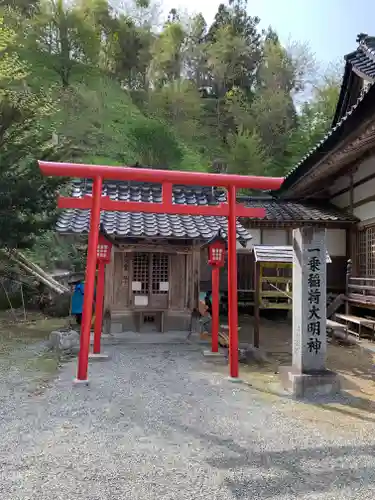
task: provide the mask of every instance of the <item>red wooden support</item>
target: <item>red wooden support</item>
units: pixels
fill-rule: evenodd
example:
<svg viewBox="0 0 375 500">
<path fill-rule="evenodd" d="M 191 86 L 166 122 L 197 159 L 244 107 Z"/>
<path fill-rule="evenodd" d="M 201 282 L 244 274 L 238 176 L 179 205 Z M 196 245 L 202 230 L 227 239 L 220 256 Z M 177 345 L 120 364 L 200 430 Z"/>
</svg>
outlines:
<svg viewBox="0 0 375 500">
<path fill-rule="evenodd" d="M 187 185 L 216 186 L 229 187 L 232 185 L 238 188 L 244 188 L 262 190 L 277 190 L 283 182 L 284 178 L 275 178 L 255 176 L 249 176 L 229 174 L 216 174 L 201 172 L 197 172 L 166 170 L 159 170 L 147 168 L 103 166 L 96 165 L 52 162 L 39 161 L 39 166 L 43 174 L 49 176 L 63 176 L 77 178 L 94 178 L 99 176 L 105 179 L 134 181 L 156 183 L 183 184 Z"/>
<path fill-rule="evenodd" d="M 102 260 L 98 260 L 98 273 L 96 293 L 95 321 L 94 334 L 94 339 L 93 354 L 100 354 L 101 350 L 101 336 L 102 332 L 103 312 L 104 289 L 105 273 L 105 264 Z"/>
<path fill-rule="evenodd" d="M 237 256 L 236 243 L 237 239 L 236 230 L 236 189 L 235 185 L 231 185 L 228 190 L 229 217 L 228 218 L 228 291 L 229 313 L 229 363 L 230 377 L 237 380 L 239 371 L 238 366 L 238 311 L 237 270 Z"/>
<path fill-rule="evenodd" d="M 219 322 L 219 284 L 220 270 L 219 266 L 212 266 L 212 331 L 211 335 L 212 335 L 211 339 L 212 343 L 212 352 L 218 353 L 218 344 Z"/>
<path fill-rule="evenodd" d="M 80 342 L 80 348 L 78 360 L 78 366 L 77 377 L 78 381 L 88 381 L 88 363 L 92 309 L 94 294 L 97 253 L 97 247 L 99 235 L 100 213 L 100 207 L 102 188 L 102 178 L 97 176 L 94 180 L 93 189 L 92 204 L 90 222 L 90 229 L 88 241 L 87 263 L 86 268 L 85 287 L 81 333 Z"/>
<path fill-rule="evenodd" d="M 186 205 L 175 204 L 162 202 L 163 203 L 143 202 L 136 202 L 113 200 L 106 196 L 103 196 L 101 202 L 101 209 L 107 211 L 118 211 L 166 214 L 192 215 L 215 216 L 228 217 L 229 213 L 229 207 L 227 203 L 222 203 L 214 206 Z M 58 208 L 65 209 L 72 209 L 91 210 L 92 196 L 87 196 L 80 198 L 59 196 L 58 201 Z M 265 209 L 261 208 L 249 208 L 240 204 L 236 204 L 236 216 L 240 217 L 265 218 Z"/>
<path fill-rule="evenodd" d="M 284 178 L 274 178 L 194 172 L 167 171 L 143 168 L 106 166 L 49 162 L 40 161 L 39 165 L 43 175 L 94 179 L 93 196 L 86 196 L 82 199 L 60 197 L 58 203 L 59 208 L 91 209 L 90 230 L 88 248 L 81 342 L 78 364 L 78 380 L 87 381 L 88 356 L 90 337 L 90 329 L 94 288 L 97 249 L 100 217 L 100 210 L 195 215 L 228 217 L 228 290 L 229 312 L 229 361 L 231 378 L 238 378 L 238 342 L 237 277 L 236 232 L 236 217 L 263 218 L 266 212 L 261 208 L 248 208 L 236 204 L 236 189 L 241 188 L 264 190 L 277 190 L 283 182 Z M 132 202 L 112 200 L 108 197 L 101 198 L 102 179 L 133 181 L 159 183 L 163 185 L 163 203 Z M 214 206 L 199 206 L 172 204 L 172 184 L 211 186 L 225 187 L 228 191 L 228 202 Z"/>
</svg>

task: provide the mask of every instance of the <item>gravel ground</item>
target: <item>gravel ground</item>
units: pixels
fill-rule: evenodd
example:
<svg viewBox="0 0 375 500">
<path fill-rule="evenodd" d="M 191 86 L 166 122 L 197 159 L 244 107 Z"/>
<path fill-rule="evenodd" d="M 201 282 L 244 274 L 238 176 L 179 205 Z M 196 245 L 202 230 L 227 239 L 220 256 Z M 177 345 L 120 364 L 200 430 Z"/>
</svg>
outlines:
<svg viewBox="0 0 375 500">
<path fill-rule="evenodd" d="M 308 426 L 301 420 L 287 417 L 282 405 L 300 404 L 288 400 L 270 401 L 248 386 L 234 384 L 226 380 L 202 357 L 200 347 L 184 345 L 149 345 L 125 344 L 106 348 L 113 358 L 109 361 L 90 365 L 90 387 L 72 387 L 72 380 L 76 365 L 73 361 L 64 366 L 58 379 L 41 395 L 29 393 L 17 384 L 0 397 L 0 430 L 1 436 L 0 459 L 0 498 L 4 500 L 31 499 L 97 500 L 200 499 L 301 499 L 375 499 L 375 474 L 373 464 L 375 437 L 373 424 L 363 422 L 363 429 L 356 434 Z"/>
</svg>

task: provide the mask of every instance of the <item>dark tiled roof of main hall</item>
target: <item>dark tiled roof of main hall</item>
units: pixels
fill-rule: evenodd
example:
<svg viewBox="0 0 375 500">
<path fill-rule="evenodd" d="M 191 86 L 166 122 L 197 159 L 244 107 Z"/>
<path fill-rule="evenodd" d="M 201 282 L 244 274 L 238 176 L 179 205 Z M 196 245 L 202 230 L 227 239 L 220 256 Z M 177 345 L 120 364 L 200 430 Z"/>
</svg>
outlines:
<svg viewBox="0 0 375 500">
<path fill-rule="evenodd" d="M 123 237 L 164 237 L 190 239 L 194 238 L 207 240 L 212 237 L 221 229 L 225 236 L 227 228 L 226 218 L 214 216 L 197 216 L 142 213 L 132 213 L 120 211 L 108 212 L 102 211 L 100 220 L 106 233 Z M 321 223 L 334 222 L 353 222 L 354 218 L 330 205 L 317 205 L 276 199 L 270 196 L 239 197 L 238 201 L 249 207 L 263 207 L 266 211 L 265 221 L 286 223 L 296 221 Z M 114 200 L 161 203 L 162 199 L 161 186 L 156 184 L 127 182 L 114 182 L 108 181 L 103 184 L 103 194 Z M 224 189 L 193 186 L 182 186 L 174 185 L 173 190 L 173 203 L 195 206 L 200 205 L 206 206 L 226 202 L 226 193 Z M 57 231 L 63 233 L 83 233 L 88 232 L 89 224 L 89 210 L 68 209 L 61 212 L 57 225 Z M 72 191 L 72 196 L 79 198 L 92 192 L 92 185 L 91 181 L 82 180 L 73 182 Z M 237 239 L 244 241 L 249 240 L 251 236 L 241 223 L 237 220 Z"/>
<path fill-rule="evenodd" d="M 357 221 L 355 217 L 348 213 L 326 202 L 312 202 L 308 201 L 304 202 L 293 200 L 280 199 L 270 196 L 256 196 L 254 197 L 239 197 L 238 201 L 251 208 L 264 208 L 266 212 L 266 216 L 262 220 L 270 222 L 278 222 L 288 223 L 297 222 L 322 224 L 329 223 L 353 223 Z"/>
</svg>

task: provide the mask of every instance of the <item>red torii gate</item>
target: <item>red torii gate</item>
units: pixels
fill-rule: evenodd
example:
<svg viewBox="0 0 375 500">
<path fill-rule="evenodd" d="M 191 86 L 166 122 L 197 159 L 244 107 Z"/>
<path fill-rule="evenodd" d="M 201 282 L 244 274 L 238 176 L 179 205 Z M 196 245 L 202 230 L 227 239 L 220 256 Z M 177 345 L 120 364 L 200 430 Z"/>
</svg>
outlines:
<svg viewBox="0 0 375 500">
<path fill-rule="evenodd" d="M 266 210 L 259 208 L 248 208 L 236 203 L 236 188 L 267 190 L 277 190 L 281 185 L 284 178 L 274 178 L 194 172 L 157 170 L 146 168 L 104 166 L 94 165 L 38 161 L 40 169 L 45 176 L 61 176 L 77 178 L 93 178 L 93 187 L 92 196 L 87 195 L 82 198 L 58 196 L 58 207 L 66 209 L 82 209 L 91 211 L 90 218 L 83 312 L 78 363 L 77 381 L 88 383 L 88 365 L 90 338 L 90 331 L 94 293 L 96 267 L 100 220 L 100 210 L 117 211 L 212 216 L 223 216 L 228 218 L 228 295 L 229 317 L 229 356 L 230 376 L 233 380 L 238 378 L 238 321 L 237 286 L 236 217 L 263 218 Z M 162 185 L 162 203 L 111 200 L 108 196 L 102 196 L 103 179 L 158 183 Z M 198 206 L 174 204 L 172 200 L 172 184 L 195 185 L 226 188 L 228 193 L 228 202 L 212 206 Z M 103 321 L 97 315 L 96 322 Z"/>
</svg>

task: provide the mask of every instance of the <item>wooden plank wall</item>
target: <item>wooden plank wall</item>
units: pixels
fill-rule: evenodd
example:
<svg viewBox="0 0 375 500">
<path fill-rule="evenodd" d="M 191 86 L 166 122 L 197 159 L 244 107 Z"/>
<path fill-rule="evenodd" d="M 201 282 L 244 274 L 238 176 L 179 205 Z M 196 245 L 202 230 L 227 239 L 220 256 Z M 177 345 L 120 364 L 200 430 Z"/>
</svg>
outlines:
<svg viewBox="0 0 375 500">
<path fill-rule="evenodd" d="M 185 298 L 186 294 L 186 285 L 185 281 L 186 277 L 186 255 L 182 254 L 171 254 L 170 257 L 170 273 L 169 277 L 170 285 L 170 304 L 170 309 L 178 310 L 182 310 L 185 308 L 186 300 Z"/>
<path fill-rule="evenodd" d="M 131 270 L 131 254 L 127 254 L 123 252 L 119 251 L 115 253 L 112 282 L 113 292 L 112 308 L 116 310 L 121 310 L 129 307 L 129 293 Z"/>
<path fill-rule="evenodd" d="M 193 248 L 192 252 L 191 281 L 191 288 L 190 305 L 189 309 L 197 308 L 199 303 L 199 298 L 201 275 L 201 251 L 199 246 Z"/>
<path fill-rule="evenodd" d="M 106 265 L 105 276 L 105 280 L 104 301 L 104 311 L 112 309 L 113 301 L 113 284 L 114 266 L 115 252 L 113 247 L 112 252 L 111 259 L 110 263 Z"/>
<path fill-rule="evenodd" d="M 253 290 L 253 279 L 254 259 L 253 252 L 247 253 L 237 253 L 237 270 L 238 290 Z M 207 252 L 202 251 L 200 255 L 201 274 L 200 283 L 200 291 L 206 291 L 211 289 L 211 268 L 207 262 Z M 220 271 L 220 290 L 227 291 L 228 287 L 228 278 L 227 261 L 224 266 Z"/>
</svg>

